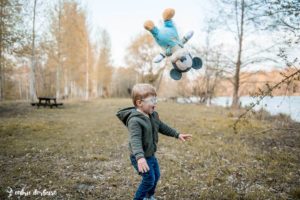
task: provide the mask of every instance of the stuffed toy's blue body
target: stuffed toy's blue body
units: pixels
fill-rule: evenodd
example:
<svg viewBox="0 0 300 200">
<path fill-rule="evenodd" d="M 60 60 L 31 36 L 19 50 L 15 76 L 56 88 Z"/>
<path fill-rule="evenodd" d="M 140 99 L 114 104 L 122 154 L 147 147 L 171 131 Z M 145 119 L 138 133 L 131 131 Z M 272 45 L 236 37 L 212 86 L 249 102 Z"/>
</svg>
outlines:
<svg viewBox="0 0 300 200">
<path fill-rule="evenodd" d="M 155 40 L 159 45 L 160 46 L 166 50 L 166 55 L 169 55 L 171 52 L 171 48 L 176 47 L 174 46 L 179 45 L 183 46 L 182 42 L 180 41 L 178 33 L 176 28 L 174 25 L 172 20 L 167 20 L 165 21 L 164 22 L 164 26 L 160 27 L 158 30 L 157 26 L 150 30 Z"/>
</svg>

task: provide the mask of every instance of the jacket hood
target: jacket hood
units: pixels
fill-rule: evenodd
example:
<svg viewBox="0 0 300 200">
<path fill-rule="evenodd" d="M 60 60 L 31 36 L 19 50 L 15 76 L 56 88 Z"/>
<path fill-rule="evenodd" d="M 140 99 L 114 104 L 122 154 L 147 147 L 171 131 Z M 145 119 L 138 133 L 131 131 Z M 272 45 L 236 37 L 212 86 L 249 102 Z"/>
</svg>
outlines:
<svg viewBox="0 0 300 200">
<path fill-rule="evenodd" d="M 126 107 L 128 108 L 124 108 L 118 111 L 116 115 L 125 126 L 127 126 L 127 121 L 128 123 L 129 119 L 135 116 L 143 116 L 143 114 L 137 111 L 135 107 Z"/>
</svg>

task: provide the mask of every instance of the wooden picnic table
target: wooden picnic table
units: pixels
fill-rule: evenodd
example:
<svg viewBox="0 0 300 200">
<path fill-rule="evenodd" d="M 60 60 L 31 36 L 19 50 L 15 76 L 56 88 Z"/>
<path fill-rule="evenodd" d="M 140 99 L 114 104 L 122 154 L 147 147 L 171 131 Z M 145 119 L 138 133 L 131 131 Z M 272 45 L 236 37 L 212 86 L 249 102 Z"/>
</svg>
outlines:
<svg viewBox="0 0 300 200">
<path fill-rule="evenodd" d="M 39 108 L 41 106 L 47 107 L 48 105 L 51 109 L 54 105 L 56 107 L 61 106 L 64 104 L 62 103 L 57 103 L 56 98 L 54 97 L 38 97 L 39 102 L 33 103 L 30 104 L 33 106 L 37 106 Z"/>
</svg>

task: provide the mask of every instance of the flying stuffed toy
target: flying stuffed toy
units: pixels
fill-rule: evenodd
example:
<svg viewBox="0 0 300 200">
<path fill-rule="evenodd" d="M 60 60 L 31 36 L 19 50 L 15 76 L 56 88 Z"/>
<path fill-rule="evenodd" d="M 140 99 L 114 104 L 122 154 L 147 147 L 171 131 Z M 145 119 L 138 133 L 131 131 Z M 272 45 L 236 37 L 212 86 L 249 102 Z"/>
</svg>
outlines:
<svg viewBox="0 0 300 200">
<path fill-rule="evenodd" d="M 164 24 L 162 27 L 158 28 L 154 25 L 153 21 L 147 20 L 144 24 L 144 28 L 150 32 L 159 46 L 163 48 L 166 52 L 158 54 L 153 60 L 153 62 L 158 63 L 162 61 L 166 57 L 170 57 L 171 62 L 173 67 L 170 72 L 170 76 L 175 80 L 180 80 L 182 76 L 182 73 L 189 71 L 192 68 L 197 70 L 202 67 L 202 60 L 198 57 L 193 57 L 189 51 L 184 46 L 193 35 L 193 31 L 188 32 L 182 39 L 179 39 L 178 33 L 176 28 L 172 20 L 175 14 L 175 10 L 170 8 L 164 10 L 163 14 Z"/>
</svg>

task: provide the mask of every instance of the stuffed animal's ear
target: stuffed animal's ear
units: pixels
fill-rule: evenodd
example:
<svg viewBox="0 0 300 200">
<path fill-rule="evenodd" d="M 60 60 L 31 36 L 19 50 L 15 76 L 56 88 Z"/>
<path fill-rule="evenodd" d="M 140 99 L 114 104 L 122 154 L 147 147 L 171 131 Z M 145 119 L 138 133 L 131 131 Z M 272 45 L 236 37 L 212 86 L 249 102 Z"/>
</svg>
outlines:
<svg viewBox="0 0 300 200">
<path fill-rule="evenodd" d="M 182 76 L 182 73 L 177 70 L 173 68 L 172 70 L 171 68 L 170 74 L 171 78 L 175 80 L 180 80 Z"/>
<path fill-rule="evenodd" d="M 197 57 L 194 57 L 193 59 L 193 63 L 192 68 L 197 70 L 198 68 L 199 70 L 202 66 L 202 62 L 201 58 Z"/>
<path fill-rule="evenodd" d="M 166 8 L 168 9 L 165 9 L 163 13 L 163 17 L 164 21 L 172 19 L 175 14 L 175 10 L 171 8 Z"/>
<path fill-rule="evenodd" d="M 146 22 L 145 20 L 144 27 L 145 29 L 149 31 L 151 31 L 154 27 L 155 26 L 153 22 L 154 21 L 148 20 Z"/>
</svg>

